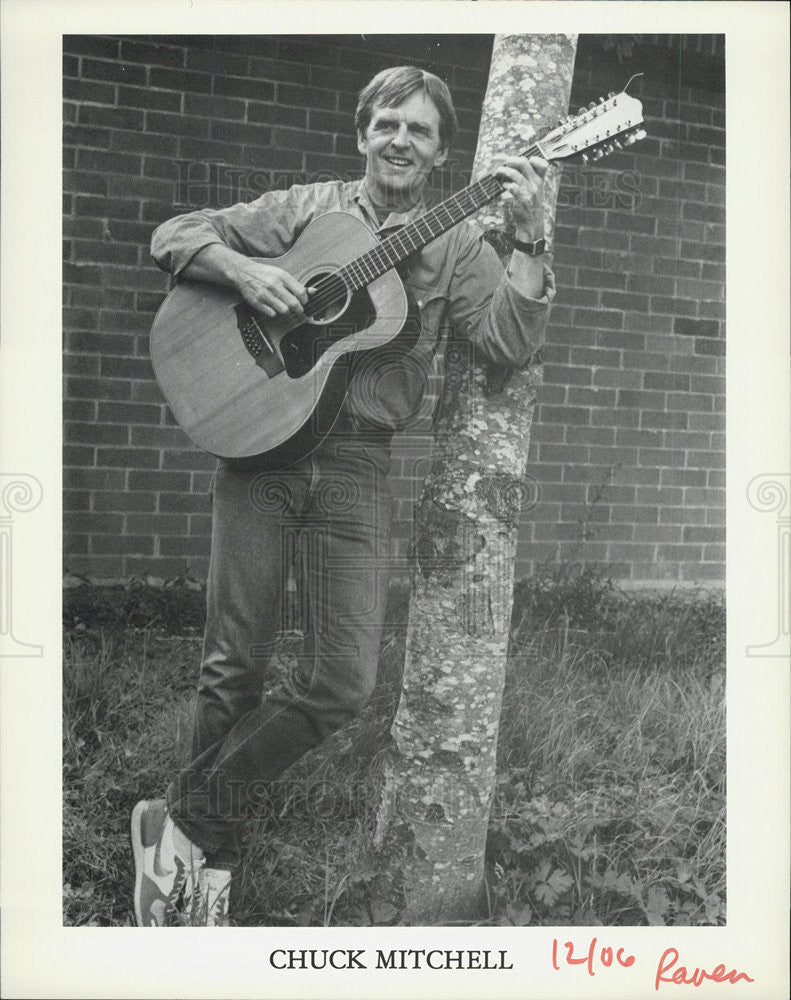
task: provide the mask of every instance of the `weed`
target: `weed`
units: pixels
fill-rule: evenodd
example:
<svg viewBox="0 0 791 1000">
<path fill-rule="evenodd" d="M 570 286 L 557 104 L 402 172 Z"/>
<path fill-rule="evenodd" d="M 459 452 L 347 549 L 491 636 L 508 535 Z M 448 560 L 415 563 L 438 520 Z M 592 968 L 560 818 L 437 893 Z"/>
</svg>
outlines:
<svg viewBox="0 0 791 1000">
<path fill-rule="evenodd" d="M 593 573 L 564 570 L 517 584 L 498 755 L 498 772 L 487 847 L 489 922 L 493 924 L 721 924 L 725 919 L 725 828 L 724 609 L 719 598 L 702 595 L 627 595 Z M 190 589 L 137 586 L 115 589 L 78 587 L 66 592 L 63 715 L 64 803 L 64 920 L 65 924 L 131 925 L 132 864 L 128 841 L 128 818 L 138 798 L 159 796 L 188 754 L 199 656 L 200 595 Z M 408 592 L 394 586 L 381 655 L 379 684 L 364 715 L 273 784 L 264 808 L 246 829 L 244 862 L 232 889 L 232 921 L 244 925 L 382 925 L 398 921 L 394 889 L 379 873 L 369 850 L 376 809 L 374 770 L 399 698 Z M 284 663 L 292 653 L 287 643 L 280 654 Z"/>
</svg>

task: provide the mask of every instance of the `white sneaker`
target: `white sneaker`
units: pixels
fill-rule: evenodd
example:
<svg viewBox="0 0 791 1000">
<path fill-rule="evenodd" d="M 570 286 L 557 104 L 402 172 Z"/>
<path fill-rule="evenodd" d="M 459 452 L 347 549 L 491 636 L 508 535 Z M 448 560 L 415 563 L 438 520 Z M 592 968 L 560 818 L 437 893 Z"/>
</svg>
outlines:
<svg viewBox="0 0 791 1000">
<path fill-rule="evenodd" d="M 187 926 L 211 927 L 229 926 L 229 902 L 231 883 L 231 872 L 227 870 L 202 867 L 197 873 L 194 893 L 188 883 L 185 887 L 183 912 Z"/>
<path fill-rule="evenodd" d="M 134 906 L 137 926 L 167 926 L 169 918 L 175 911 L 178 899 L 183 889 L 188 890 L 197 880 L 198 873 L 204 863 L 203 852 L 191 843 L 186 853 L 181 853 L 174 844 L 174 825 L 163 799 L 139 801 L 132 813 L 131 836 L 135 866 Z"/>
</svg>

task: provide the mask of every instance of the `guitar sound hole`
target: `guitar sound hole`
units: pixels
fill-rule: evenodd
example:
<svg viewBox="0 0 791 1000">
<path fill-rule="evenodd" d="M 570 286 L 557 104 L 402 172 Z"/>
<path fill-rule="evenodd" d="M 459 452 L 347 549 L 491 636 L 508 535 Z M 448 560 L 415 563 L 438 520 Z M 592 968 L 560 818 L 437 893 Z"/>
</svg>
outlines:
<svg viewBox="0 0 791 1000">
<path fill-rule="evenodd" d="M 331 323 L 306 322 L 284 334 L 279 343 L 280 351 L 289 377 L 298 378 L 308 373 L 315 365 L 323 353 L 336 341 L 364 329 L 372 324 L 376 315 L 375 309 L 366 289 L 353 293 L 346 309 L 341 311 L 336 320 Z"/>
<path fill-rule="evenodd" d="M 315 292 L 311 294 L 309 303 L 305 309 L 311 321 L 318 324 L 327 324 L 333 322 L 343 314 L 350 300 L 350 291 L 343 281 L 335 275 L 325 272 L 320 272 L 303 279 L 303 283 L 306 287 L 315 288 Z"/>
</svg>

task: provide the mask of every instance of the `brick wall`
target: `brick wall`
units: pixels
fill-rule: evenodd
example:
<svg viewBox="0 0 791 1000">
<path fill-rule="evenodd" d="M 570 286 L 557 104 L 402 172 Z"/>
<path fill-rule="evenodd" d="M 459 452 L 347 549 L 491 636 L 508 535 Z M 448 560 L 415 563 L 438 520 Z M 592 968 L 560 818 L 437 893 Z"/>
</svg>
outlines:
<svg viewBox="0 0 791 1000">
<path fill-rule="evenodd" d="M 613 578 L 635 582 L 712 582 L 724 580 L 725 492 L 724 488 L 725 150 L 722 38 L 687 38 L 680 49 L 678 36 L 659 36 L 637 44 L 623 65 L 602 66 L 607 53 L 592 39 L 581 39 L 575 70 L 572 109 L 643 69 L 647 75 L 634 90 L 643 102 L 649 137 L 597 166 L 565 169 L 557 213 L 556 264 L 559 292 L 544 354 L 543 384 L 534 420 L 529 471 L 539 484 L 540 503 L 524 517 L 518 570 L 531 573 L 541 561 L 562 559 L 604 565 Z"/>
<path fill-rule="evenodd" d="M 152 572 L 159 576 L 205 574 L 209 525 L 206 489 L 214 461 L 191 446 L 164 406 L 148 362 L 148 331 L 169 279 L 151 264 L 147 248 L 153 227 L 178 211 L 229 204 L 296 181 L 359 176 L 361 163 L 351 125 L 357 91 L 378 68 L 410 61 L 447 78 L 457 103 L 462 134 L 436 185 L 435 194 L 442 197 L 468 183 L 492 42 L 486 36 L 338 36 L 318 42 L 291 37 L 87 37 L 64 38 L 64 479 L 65 563 L 71 569 L 100 579 Z M 663 36 L 637 40 L 631 57 L 594 39 L 580 39 L 574 99 L 587 100 L 624 82 L 634 64 L 651 67 L 651 81 L 632 88 L 643 99 L 651 137 L 606 168 L 566 169 L 558 215 L 556 267 L 561 288 L 545 351 L 544 379 L 531 444 L 531 472 L 540 486 L 539 504 L 525 514 L 518 573 L 532 571 L 541 560 L 566 558 L 606 564 L 613 577 L 631 580 L 721 580 L 723 511 L 724 127 L 718 44 L 685 39 L 680 55 Z M 413 434 L 396 448 L 393 465 L 400 551 L 408 534 L 414 471 L 423 468 L 427 437 Z"/>
</svg>

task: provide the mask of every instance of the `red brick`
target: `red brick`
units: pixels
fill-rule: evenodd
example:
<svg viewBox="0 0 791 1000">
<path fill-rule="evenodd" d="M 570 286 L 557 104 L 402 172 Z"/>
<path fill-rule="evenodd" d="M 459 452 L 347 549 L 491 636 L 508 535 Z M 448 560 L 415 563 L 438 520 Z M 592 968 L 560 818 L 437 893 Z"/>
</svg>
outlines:
<svg viewBox="0 0 791 1000">
<path fill-rule="evenodd" d="M 567 385 L 589 385 L 591 381 L 591 369 L 588 367 L 577 367 L 569 365 L 560 365 L 544 364 L 544 377 L 549 384 L 555 382 Z"/>
<path fill-rule="evenodd" d="M 681 568 L 682 576 L 683 580 L 712 582 L 718 580 L 724 580 L 725 576 L 725 566 L 719 563 L 701 563 L 699 564 L 684 564 Z"/>
<path fill-rule="evenodd" d="M 191 470 L 198 469 L 213 470 L 216 465 L 216 459 L 210 454 L 196 450 L 191 446 L 187 448 L 188 442 L 186 435 L 182 435 L 184 443 L 184 449 L 177 451 L 164 451 L 163 456 L 162 467 L 166 469 L 180 469 Z M 405 481 L 411 485 L 413 481 L 409 478 Z"/>
<path fill-rule="evenodd" d="M 726 352 L 726 347 L 724 341 L 696 338 L 695 343 L 695 352 L 702 355 L 721 356 L 725 356 Z"/>
<path fill-rule="evenodd" d="M 63 51 L 66 53 L 112 59 L 117 59 L 119 52 L 119 43 L 117 39 L 96 35 L 63 35 Z"/>
<path fill-rule="evenodd" d="M 99 359 L 95 356 L 87 355 L 67 355 L 63 357 L 62 370 L 64 374 L 69 375 L 97 376 L 99 373 Z"/>
<path fill-rule="evenodd" d="M 591 423 L 596 426 L 635 427 L 639 426 L 639 412 L 635 410 L 628 410 L 618 409 L 614 411 L 610 408 L 593 408 L 591 411 Z"/>
<path fill-rule="evenodd" d="M 118 534 L 106 535 L 96 534 L 91 537 L 91 552 L 98 554 L 153 554 L 154 548 L 154 538 L 149 535 L 122 535 Z"/>
<path fill-rule="evenodd" d="M 89 539 L 87 535 L 81 534 L 72 534 L 64 537 L 64 555 L 68 556 L 75 555 L 87 554 Z"/>
<path fill-rule="evenodd" d="M 124 518 L 122 514 L 100 513 L 88 511 L 77 514 L 69 514 L 64 517 L 64 528 L 65 532 L 83 530 L 89 534 L 106 533 L 122 533 Z"/>
<path fill-rule="evenodd" d="M 166 492 L 159 495 L 159 510 L 166 512 L 203 513 L 210 509 L 210 500 L 207 494 L 199 494 L 187 492 Z M 177 474 L 187 476 L 186 472 Z"/>
<path fill-rule="evenodd" d="M 74 488 L 82 490 L 113 490 L 118 496 L 125 488 L 126 473 L 116 469 L 71 468 L 65 467 L 63 474 L 63 482 L 64 488 Z"/>
<path fill-rule="evenodd" d="M 677 258 L 667 258 L 657 257 L 654 262 L 654 270 L 657 275 L 669 275 L 673 277 L 681 276 L 691 278 L 697 278 L 701 276 L 701 262 L 695 261 L 682 260 Z"/>
<path fill-rule="evenodd" d="M 129 514 L 126 519 L 126 531 L 131 534 L 142 534 L 148 532 L 153 535 L 181 535 L 187 533 L 188 525 L 188 519 L 185 515 L 153 513 L 137 513 Z"/>
<path fill-rule="evenodd" d="M 64 490 L 62 495 L 63 511 L 87 511 L 90 509 L 91 495 L 89 491 L 75 490 Z"/>
<path fill-rule="evenodd" d="M 702 413 L 694 412 L 690 414 L 689 427 L 693 430 L 716 430 L 724 426 L 724 417 L 718 414 Z"/>
<path fill-rule="evenodd" d="M 98 409 L 98 419 L 102 421 L 128 423 L 158 424 L 161 417 L 162 405 L 150 405 L 142 403 L 100 402 Z"/>
<path fill-rule="evenodd" d="M 690 393 L 669 393 L 667 399 L 667 407 L 669 411 L 682 410 L 689 412 L 709 412 L 712 408 L 712 396 L 699 393 Z"/>
<path fill-rule="evenodd" d="M 64 423 L 64 439 L 69 442 L 100 444 L 123 444 L 127 442 L 129 434 L 128 428 L 120 424 L 102 424 L 94 422 L 70 422 Z"/>
<path fill-rule="evenodd" d="M 624 317 L 624 326 L 627 331 L 641 331 L 650 332 L 656 334 L 669 333 L 672 329 L 672 324 L 673 320 L 671 316 L 647 315 L 643 313 L 639 313 L 627 312 Z"/>
<path fill-rule="evenodd" d="M 689 488 L 685 490 L 684 503 L 687 506 L 703 506 L 709 509 L 720 507 L 724 507 L 725 499 L 725 494 L 724 490 L 711 488 Z"/>
<path fill-rule="evenodd" d="M 690 386 L 690 374 L 671 371 L 669 372 L 653 372 L 649 371 L 644 374 L 644 384 L 647 389 L 688 390 Z"/>
<path fill-rule="evenodd" d="M 645 339 L 640 334 L 634 333 L 632 330 L 627 329 L 623 330 L 600 330 L 597 335 L 597 344 L 603 347 L 637 350 L 643 349 L 645 345 Z"/>
<path fill-rule="evenodd" d="M 659 517 L 661 523 L 669 523 L 677 525 L 682 524 L 701 524 L 705 522 L 706 510 L 701 507 L 696 507 L 682 508 L 674 507 L 672 508 L 659 508 Z"/>
<path fill-rule="evenodd" d="M 91 467 L 95 465 L 95 450 L 92 446 L 76 445 L 64 445 L 62 449 L 62 456 L 64 465 L 71 466 Z"/>
<path fill-rule="evenodd" d="M 116 89 L 114 85 L 103 83 L 97 83 L 76 79 L 64 79 L 63 84 L 63 98 L 83 102 L 89 102 L 107 104 L 111 105 L 115 103 Z"/>
<path fill-rule="evenodd" d="M 207 539 L 185 536 L 174 537 L 164 536 L 160 538 L 159 549 L 162 555 L 207 555 L 209 550 L 209 544 Z"/>
<path fill-rule="evenodd" d="M 138 247 L 102 241 L 98 240 L 74 240 L 74 255 L 77 260 L 92 263 L 107 263 L 136 265 L 138 260 Z"/>
<path fill-rule="evenodd" d="M 691 469 L 671 468 L 671 469 L 661 469 L 660 485 L 683 486 L 706 486 L 707 482 L 705 470 Z"/>
<path fill-rule="evenodd" d="M 593 376 L 594 383 L 598 386 L 604 386 L 615 389 L 630 389 L 639 387 L 640 383 L 640 372 L 626 371 L 620 368 L 598 368 Z"/>
<path fill-rule="evenodd" d="M 159 465 L 159 452 L 152 450 L 125 447 L 123 448 L 101 448 L 97 449 L 96 467 L 119 467 L 133 469 L 156 469 Z"/>
<path fill-rule="evenodd" d="M 611 515 L 613 522 L 640 525 L 634 530 L 642 539 L 645 535 L 644 525 L 655 524 L 658 520 L 658 508 L 654 506 L 629 504 L 621 505 L 616 504 L 611 507 Z"/>
<path fill-rule="evenodd" d="M 63 418 L 67 420 L 71 419 L 79 421 L 84 420 L 91 420 L 95 419 L 97 405 L 95 401 L 86 399 L 65 399 L 62 406 Z"/>
<path fill-rule="evenodd" d="M 726 535 L 725 526 L 688 526 L 684 528 L 684 541 L 695 542 L 724 542 Z"/>
<path fill-rule="evenodd" d="M 183 66 L 184 61 L 184 51 L 182 47 L 158 45 L 138 41 L 122 40 L 121 45 L 121 58 L 140 63 L 177 67 Z"/>
<path fill-rule="evenodd" d="M 82 62 L 82 73 L 85 78 L 141 86 L 147 83 L 145 68 L 128 62 L 98 60 L 85 58 Z"/>
<path fill-rule="evenodd" d="M 601 298 L 601 303 L 603 308 L 613 308 L 623 310 L 648 311 L 649 300 L 647 295 L 603 291 Z"/>
<path fill-rule="evenodd" d="M 587 406 L 605 408 L 611 408 L 615 406 L 616 400 L 616 393 L 614 389 L 605 389 L 597 387 L 591 388 L 572 386 L 567 389 L 567 402 L 573 406 Z"/>
<path fill-rule="evenodd" d="M 684 490 L 680 488 L 668 486 L 662 486 L 658 488 L 653 486 L 638 486 L 636 494 L 636 499 L 639 504 L 654 505 L 658 507 L 669 506 L 679 506 L 684 500 Z"/>
<path fill-rule="evenodd" d="M 140 471 L 134 470 L 129 472 L 128 485 L 129 490 L 150 490 L 164 492 L 187 493 L 190 488 L 190 478 L 187 473 L 158 470 L 150 470 Z"/>
<path fill-rule="evenodd" d="M 181 107 L 181 94 L 144 87 L 133 87 L 121 86 L 118 91 L 118 104 L 124 107 L 178 112 Z"/>
<path fill-rule="evenodd" d="M 120 511 L 125 512 L 138 511 L 142 512 L 155 510 L 157 496 L 153 493 L 131 492 L 114 492 L 98 491 L 93 494 L 93 505 L 95 510 Z"/>
<path fill-rule="evenodd" d="M 256 79 L 249 79 L 241 77 L 225 76 L 214 76 L 214 84 L 213 93 L 227 97 L 248 99 L 262 102 L 273 101 L 275 97 L 275 86 L 271 83 Z M 295 103 L 303 103 L 301 100 Z"/>
</svg>

